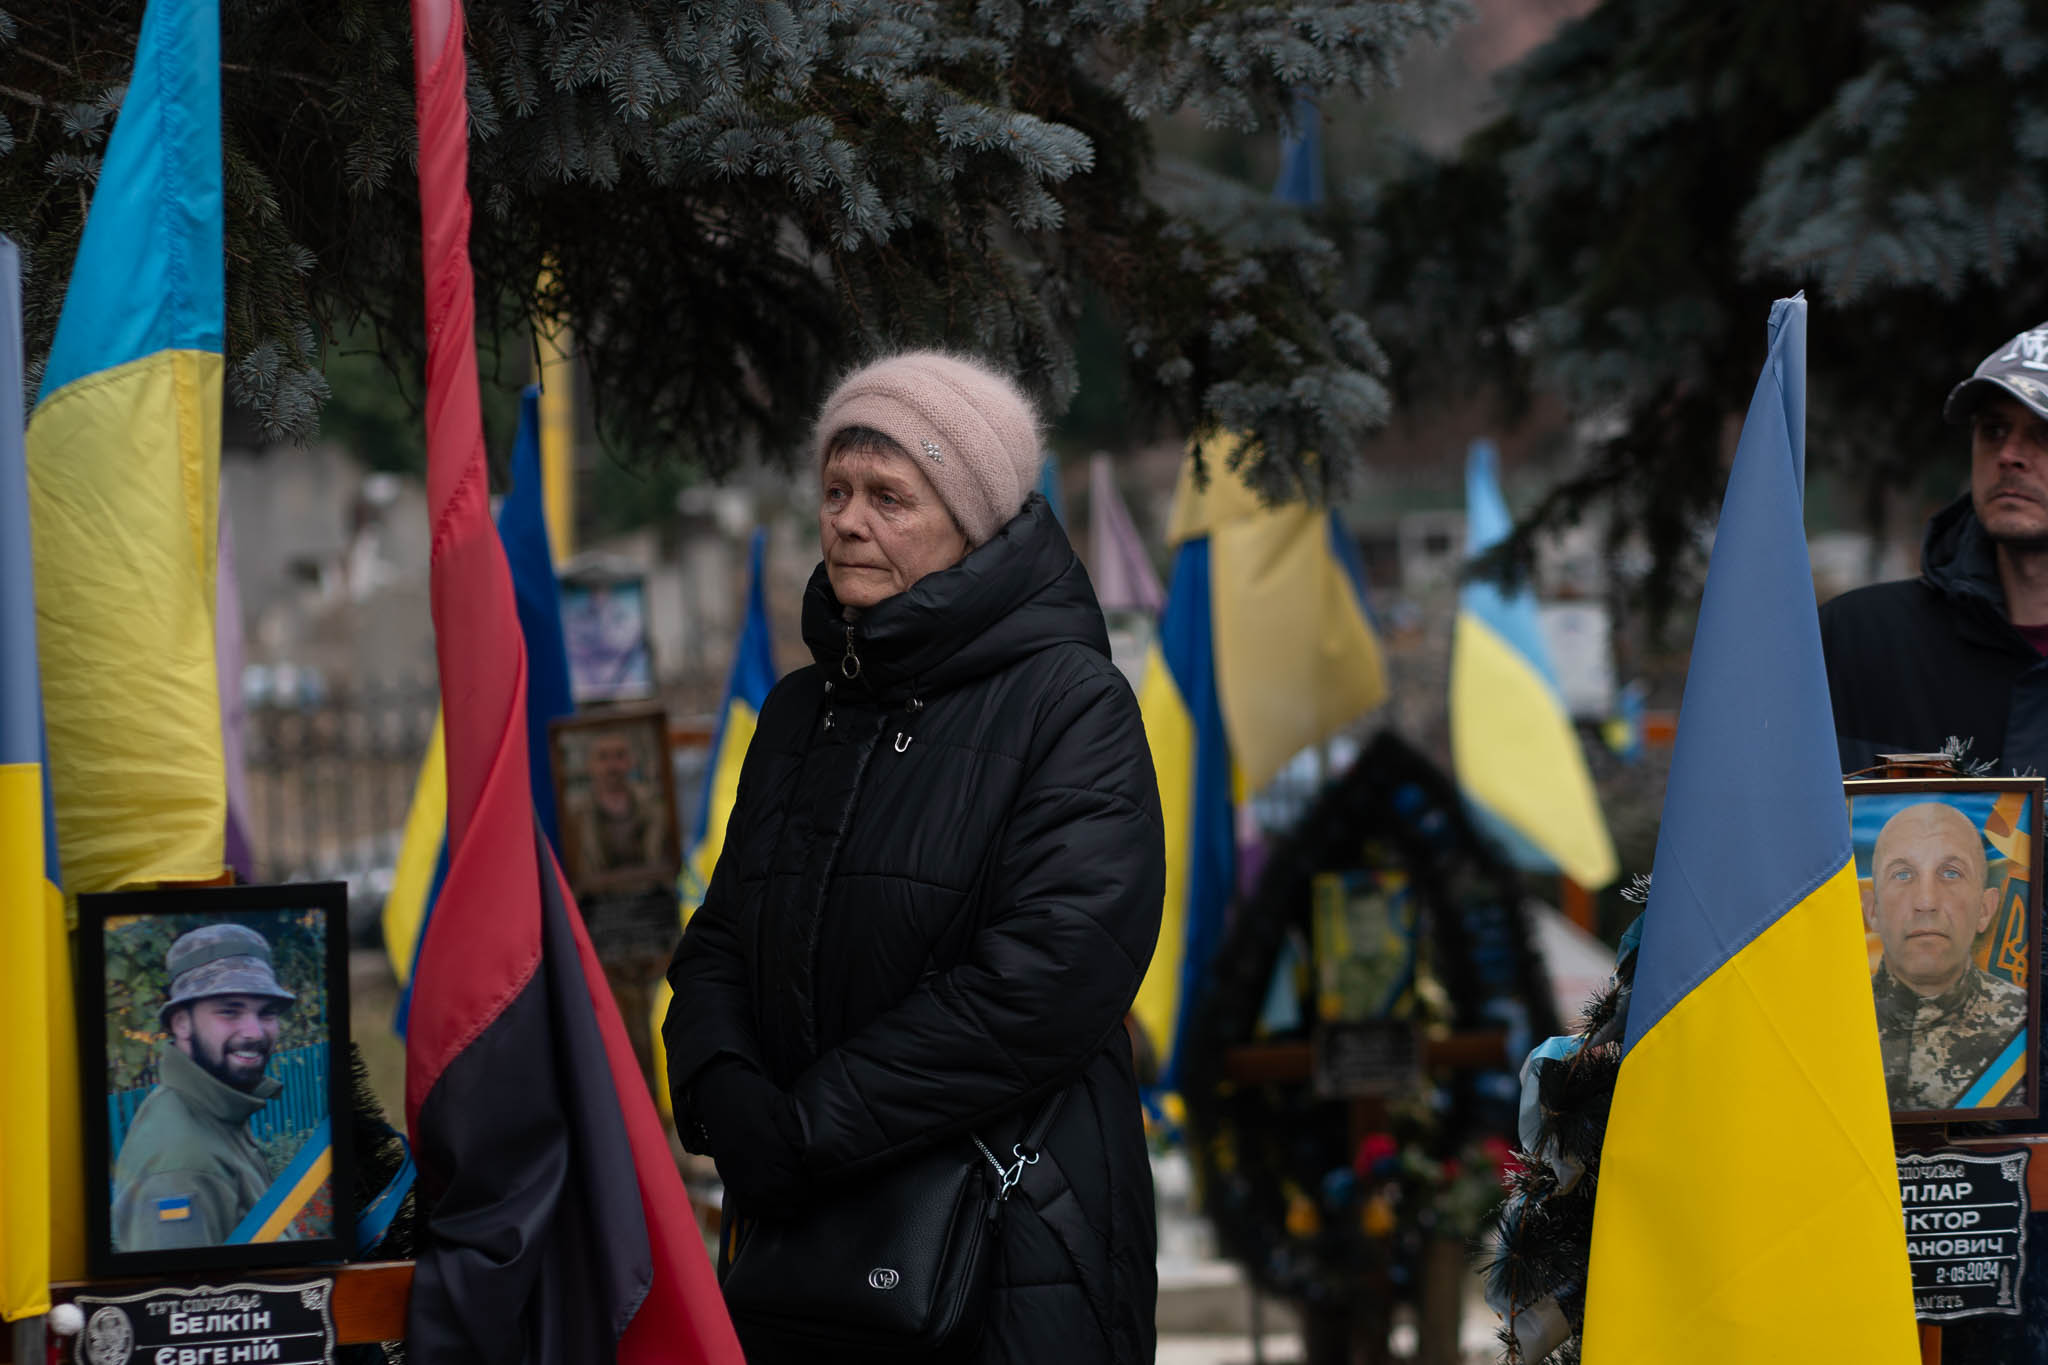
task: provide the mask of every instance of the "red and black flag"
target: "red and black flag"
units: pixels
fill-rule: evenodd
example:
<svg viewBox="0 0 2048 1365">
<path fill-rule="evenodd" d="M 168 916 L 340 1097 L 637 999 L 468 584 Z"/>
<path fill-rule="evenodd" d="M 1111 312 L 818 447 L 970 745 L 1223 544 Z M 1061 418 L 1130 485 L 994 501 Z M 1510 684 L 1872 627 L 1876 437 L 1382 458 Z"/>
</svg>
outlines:
<svg viewBox="0 0 2048 1365">
<path fill-rule="evenodd" d="M 590 1365 L 593 1361 L 741 1363 L 742 1358 L 669 1148 L 583 925 L 535 817 L 528 778 L 525 656 L 509 571 L 490 519 L 474 343 L 473 281 L 468 253 L 466 68 L 459 0 L 413 0 L 428 341 L 427 416 L 433 612 L 445 719 L 448 872 L 415 969 L 407 1058 L 407 1111 L 425 1212 L 409 1312 L 407 1351 L 415 1361 Z"/>
</svg>

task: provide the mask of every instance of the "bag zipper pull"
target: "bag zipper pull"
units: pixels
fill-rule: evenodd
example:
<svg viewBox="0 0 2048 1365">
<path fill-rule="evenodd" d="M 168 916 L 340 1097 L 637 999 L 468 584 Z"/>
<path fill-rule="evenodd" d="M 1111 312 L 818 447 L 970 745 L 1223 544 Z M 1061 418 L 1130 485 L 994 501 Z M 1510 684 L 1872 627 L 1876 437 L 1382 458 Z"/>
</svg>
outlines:
<svg viewBox="0 0 2048 1365">
<path fill-rule="evenodd" d="M 849 681 L 856 679 L 861 671 L 861 664 L 856 652 L 853 626 L 849 623 L 846 627 L 846 650 L 840 665 L 840 670 L 843 677 Z"/>
</svg>

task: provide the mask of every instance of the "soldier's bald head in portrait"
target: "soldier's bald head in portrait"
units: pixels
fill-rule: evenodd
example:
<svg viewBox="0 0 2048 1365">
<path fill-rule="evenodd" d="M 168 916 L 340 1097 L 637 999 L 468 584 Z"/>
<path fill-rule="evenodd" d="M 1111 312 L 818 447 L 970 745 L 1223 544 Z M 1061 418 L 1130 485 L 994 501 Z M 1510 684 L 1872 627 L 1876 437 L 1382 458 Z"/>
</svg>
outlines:
<svg viewBox="0 0 2048 1365">
<path fill-rule="evenodd" d="M 1963 812 L 1941 802 L 1924 802 L 1901 809 L 1882 826 L 1872 850 L 1870 887 L 1862 893 L 1865 922 L 1883 941 L 1885 967 L 1898 982 L 1920 996 L 1936 997 L 1954 987 L 1970 964 L 1975 939 L 1989 926 L 1998 906 L 1998 890 L 1987 886 L 1987 862 L 1980 830 Z"/>
</svg>

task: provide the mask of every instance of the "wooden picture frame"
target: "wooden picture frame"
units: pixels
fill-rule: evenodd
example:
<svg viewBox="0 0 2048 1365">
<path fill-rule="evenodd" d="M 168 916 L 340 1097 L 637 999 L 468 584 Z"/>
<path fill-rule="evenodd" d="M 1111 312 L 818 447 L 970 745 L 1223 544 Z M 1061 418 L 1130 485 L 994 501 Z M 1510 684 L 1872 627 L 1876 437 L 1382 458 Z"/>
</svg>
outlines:
<svg viewBox="0 0 2048 1365">
<path fill-rule="evenodd" d="M 551 721 L 549 740 L 564 872 L 575 897 L 637 892 L 674 885 L 681 869 L 680 832 L 666 711 L 658 706 L 608 708 Z"/>
<path fill-rule="evenodd" d="M 2044 779 L 2037 777 L 1926 777 L 1848 781 L 1844 783 L 1891 1118 L 1896 1126 L 2036 1117 L 2040 1110 L 2039 1040 Z"/>
<path fill-rule="evenodd" d="M 88 894 L 79 896 L 77 1001 L 85 1141 L 87 1258 L 90 1274 L 102 1277 L 342 1262 L 354 1249 L 353 1168 L 346 954 L 348 929 L 346 884 L 330 882 Z"/>
</svg>

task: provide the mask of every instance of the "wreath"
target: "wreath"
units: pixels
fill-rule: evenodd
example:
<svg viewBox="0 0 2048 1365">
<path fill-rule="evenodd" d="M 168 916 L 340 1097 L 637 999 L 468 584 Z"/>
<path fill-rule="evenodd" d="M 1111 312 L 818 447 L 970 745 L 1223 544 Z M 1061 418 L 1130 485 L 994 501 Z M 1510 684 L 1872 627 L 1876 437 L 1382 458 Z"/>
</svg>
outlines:
<svg viewBox="0 0 2048 1365">
<path fill-rule="evenodd" d="M 1180 1061 L 1188 1134 L 1201 1200 L 1225 1254 L 1242 1263 L 1262 1289 L 1313 1304 L 1354 1298 L 1363 1277 L 1382 1277 L 1399 1294 L 1413 1293 L 1425 1245 L 1435 1237 L 1474 1237 L 1500 1198 L 1519 1092 L 1510 1067 L 1437 1074 L 1412 1100 L 1390 1108 L 1387 1127 L 1354 1144 L 1347 1104 L 1319 1098 L 1304 1084 L 1233 1084 L 1226 1073 L 1226 1052 L 1258 1038 L 1269 997 L 1285 988 L 1287 944 L 1307 941 L 1313 883 L 1320 872 L 1359 867 L 1370 854 L 1404 876 L 1419 905 L 1438 1020 L 1456 1031 L 1506 1029 L 1511 1058 L 1557 1029 L 1546 974 L 1531 944 L 1518 880 L 1473 831 L 1454 784 L 1421 753 L 1389 732 L 1380 732 L 1348 771 L 1327 785 L 1295 828 L 1277 841 L 1250 896 L 1238 904 L 1207 974 Z"/>
</svg>

